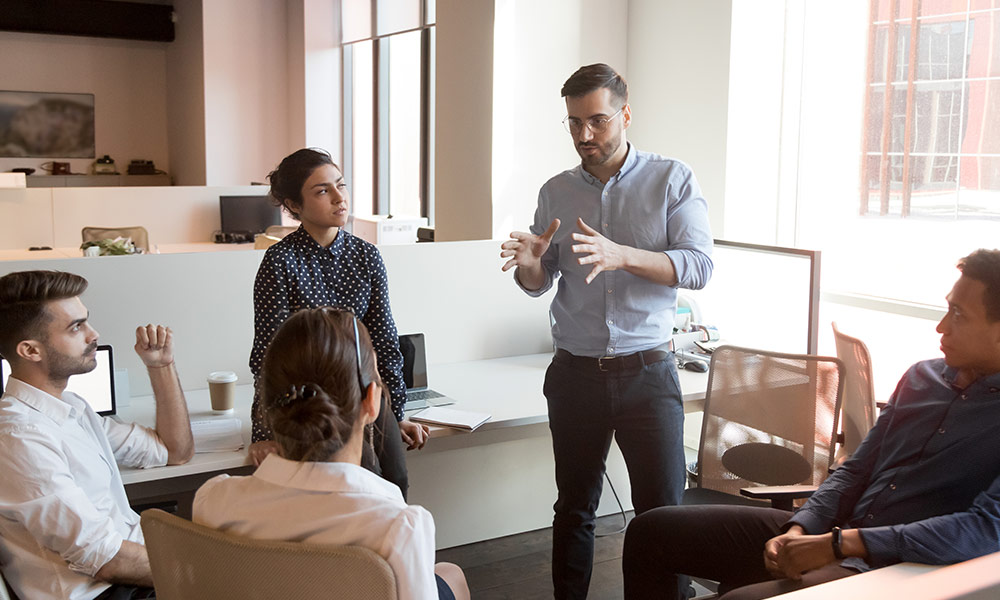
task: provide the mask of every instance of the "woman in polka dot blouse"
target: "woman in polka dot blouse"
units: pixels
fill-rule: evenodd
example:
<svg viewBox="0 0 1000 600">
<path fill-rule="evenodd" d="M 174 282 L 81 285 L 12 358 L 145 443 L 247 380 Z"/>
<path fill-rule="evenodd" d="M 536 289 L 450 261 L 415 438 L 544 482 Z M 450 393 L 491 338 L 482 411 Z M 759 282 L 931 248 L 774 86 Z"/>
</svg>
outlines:
<svg viewBox="0 0 1000 600">
<path fill-rule="evenodd" d="M 404 419 L 405 387 L 401 370 L 403 361 L 398 344 L 398 334 L 390 309 L 386 271 L 380 254 L 375 246 L 343 230 L 348 218 L 348 192 L 342 173 L 325 151 L 304 148 L 286 157 L 269 176 L 272 198 L 301 223 L 301 227 L 267 250 L 257 273 L 254 289 L 255 333 L 249 368 L 257 377 L 264 353 L 274 332 L 294 311 L 322 306 L 339 306 L 351 309 L 368 328 L 376 354 L 379 374 L 391 394 L 391 411 L 384 406 L 379 420 L 375 425 L 375 446 L 383 477 L 398 484 L 406 496 L 406 470 L 402 443 L 409 449 L 422 448 L 427 438 L 427 427 Z M 277 448 L 270 430 L 258 414 L 258 401 L 255 397 L 253 409 L 253 441 L 249 452 L 255 464 Z"/>
</svg>

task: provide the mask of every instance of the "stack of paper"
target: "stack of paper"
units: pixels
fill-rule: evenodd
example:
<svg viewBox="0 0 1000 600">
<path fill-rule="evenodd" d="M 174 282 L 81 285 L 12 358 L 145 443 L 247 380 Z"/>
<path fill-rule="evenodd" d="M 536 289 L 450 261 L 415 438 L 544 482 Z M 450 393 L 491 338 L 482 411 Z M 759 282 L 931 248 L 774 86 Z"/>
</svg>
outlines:
<svg viewBox="0 0 1000 600">
<path fill-rule="evenodd" d="M 194 440 L 196 453 L 233 451 L 241 449 L 244 444 L 242 433 L 242 424 L 239 418 L 210 418 L 210 419 L 191 420 L 191 427 Z"/>
<path fill-rule="evenodd" d="M 490 419 L 492 415 L 485 413 L 473 412 L 441 407 L 429 407 L 412 416 L 410 420 L 431 424 L 452 427 L 472 431 Z"/>
</svg>

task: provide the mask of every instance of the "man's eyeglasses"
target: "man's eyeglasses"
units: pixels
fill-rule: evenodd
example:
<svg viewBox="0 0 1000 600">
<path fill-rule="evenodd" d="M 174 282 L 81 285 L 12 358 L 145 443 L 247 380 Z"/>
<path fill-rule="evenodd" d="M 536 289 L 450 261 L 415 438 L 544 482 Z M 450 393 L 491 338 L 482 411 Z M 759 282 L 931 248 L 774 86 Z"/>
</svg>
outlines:
<svg viewBox="0 0 1000 600">
<path fill-rule="evenodd" d="M 600 134 L 605 132 L 613 119 L 622 113 L 624 106 L 611 116 L 605 117 L 592 117 L 584 121 L 577 118 L 568 116 L 564 118 L 562 122 L 567 131 L 574 135 L 581 134 L 585 125 L 593 134 Z"/>
</svg>

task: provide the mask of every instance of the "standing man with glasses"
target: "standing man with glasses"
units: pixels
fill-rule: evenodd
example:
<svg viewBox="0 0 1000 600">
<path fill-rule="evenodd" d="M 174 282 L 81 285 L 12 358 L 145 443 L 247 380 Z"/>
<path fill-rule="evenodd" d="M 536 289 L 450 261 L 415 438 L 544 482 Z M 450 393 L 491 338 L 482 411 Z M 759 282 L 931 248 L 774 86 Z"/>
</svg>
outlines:
<svg viewBox="0 0 1000 600">
<path fill-rule="evenodd" d="M 581 158 L 581 164 L 552 178 L 541 189 L 531 233 L 515 232 L 502 245 L 503 271 L 516 267 L 514 281 L 531 296 L 543 295 L 559 277 L 558 289 L 551 305 L 556 353 L 546 373 L 544 387 L 553 442 L 558 498 L 554 506 L 552 574 L 556 598 L 586 598 L 593 562 L 595 514 L 602 491 L 605 461 L 614 435 L 628 467 L 636 515 L 655 507 L 679 503 L 684 484 L 683 410 L 675 363 L 667 347 L 672 334 L 678 288 L 701 289 L 710 279 L 712 240 L 705 201 L 691 169 L 681 162 L 637 150 L 626 141 L 625 132 L 632 120 L 626 81 L 607 64 L 580 67 L 562 86 L 568 114 L 563 121 Z"/>
</svg>

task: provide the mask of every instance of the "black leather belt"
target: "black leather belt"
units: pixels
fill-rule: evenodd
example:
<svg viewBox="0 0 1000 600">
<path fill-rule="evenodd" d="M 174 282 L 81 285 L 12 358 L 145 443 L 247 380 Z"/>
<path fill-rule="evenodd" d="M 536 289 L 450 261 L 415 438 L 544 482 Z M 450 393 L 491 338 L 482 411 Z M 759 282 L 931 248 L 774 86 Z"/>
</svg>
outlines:
<svg viewBox="0 0 1000 600">
<path fill-rule="evenodd" d="M 655 349 L 638 352 L 628 355 L 612 357 L 602 357 L 598 358 L 578 356 L 562 349 L 557 349 L 555 355 L 559 360 L 566 361 L 576 367 L 583 369 L 590 369 L 602 372 L 618 371 L 628 369 L 636 369 L 665 360 L 670 356 L 669 352 Z"/>
</svg>

